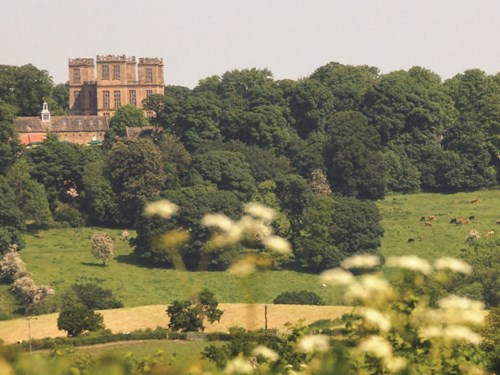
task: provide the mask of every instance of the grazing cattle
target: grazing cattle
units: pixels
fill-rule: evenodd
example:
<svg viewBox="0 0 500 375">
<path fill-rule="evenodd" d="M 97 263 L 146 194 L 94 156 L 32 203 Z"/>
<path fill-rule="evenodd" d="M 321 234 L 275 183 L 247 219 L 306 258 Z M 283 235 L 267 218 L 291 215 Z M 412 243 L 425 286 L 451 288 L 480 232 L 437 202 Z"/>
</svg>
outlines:
<svg viewBox="0 0 500 375">
<path fill-rule="evenodd" d="M 433 215 L 429 216 L 428 215 L 427 221 L 432 221 L 430 222 L 437 220 L 437 216 Z"/>
<path fill-rule="evenodd" d="M 32 235 L 36 238 L 40 238 L 43 236 L 41 234 L 37 233 L 36 233 Z"/>
<path fill-rule="evenodd" d="M 426 220 L 425 216 L 421 216 L 420 221 L 421 222 L 425 221 Z"/>
<path fill-rule="evenodd" d="M 425 236 L 419 236 L 416 238 L 420 241 L 423 241 L 424 237 Z"/>
<path fill-rule="evenodd" d="M 487 232 L 486 235 L 487 237 L 491 237 L 494 236 L 495 232 L 492 230 L 491 230 Z"/>
<path fill-rule="evenodd" d="M 432 223 L 433 222 L 427 221 L 423 224 L 427 227 L 432 227 Z"/>
<path fill-rule="evenodd" d="M 475 217 L 476 216 L 472 215 L 471 216 L 470 215 L 468 219 L 472 221 L 473 219 L 474 221 Z"/>
<path fill-rule="evenodd" d="M 477 229 L 472 229 L 467 236 L 465 240 L 466 244 L 468 242 L 472 242 L 477 240 L 481 237 L 479 231 L 475 230 Z"/>
<path fill-rule="evenodd" d="M 479 203 L 479 199 L 473 199 L 471 202 L 471 204 Z"/>
<path fill-rule="evenodd" d="M 415 240 L 413 237 L 409 237 L 411 238 L 408 238 L 407 242 L 410 244 L 414 244 Z"/>
<path fill-rule="evenodd" d="M 464 220 L 461 222 L 465 225 L 469 224 L 471 221 L 472 220 L 467 219 L 465 220 Z"/>
<path fill-rule="evenodd" d="M 496 220 L 496 224 L 499 225 L 500 225 L 500 219 L 498 220 Z"/>
<path fill-rule="evenodd" d="M 457 224 L 457 218 L 452 218 L 449 223 L 450 224 Z"/>
</svg>

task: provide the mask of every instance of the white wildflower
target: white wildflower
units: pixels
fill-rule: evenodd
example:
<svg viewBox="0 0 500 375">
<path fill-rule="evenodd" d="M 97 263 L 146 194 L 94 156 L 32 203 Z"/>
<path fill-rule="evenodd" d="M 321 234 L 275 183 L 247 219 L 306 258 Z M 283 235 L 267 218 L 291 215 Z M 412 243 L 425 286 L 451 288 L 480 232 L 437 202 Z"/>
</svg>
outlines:
<svg viewBox="0 0 500 375">
<path fill-rule="evenodd" d="M 227 363 L 224 373 L 229 374 L 248 374 L 253 372 L 253 368 L 251 363 L 247 360 L 244 359 L 240 357 L 237 357 Z"/>
<path fill-rule="evenodd" d="M 468 310 L 461 310 L 452 309 L 443 311 L 443 320 L 450 324 L 465 324 L 482 325 L 485 323 L 485 319 L 487 315 L 487 312 L 483 310 L 478 310 L 474 309 Z"/>
<path fill-rule="evenodd" d="M 308 335 L 301 338 L 298 343 L 298 350 L 305 353 L 322 352 L 329 350 L 329 337 L 325 335 Z"/>
<path fill-rule="evenodd" d="M 378 336 L 370 336 L 364 340 L 358 345 L 358 349 L 371 355 L 378 358 L 392 358 L 392 348 L 390 344 L 387 340 L 382 337 Z"/>
<path fill-rule="evenodd" d="M 343 270 L 339 268 L 327 270 L 321 273 L 320 277 L 322 282 L 333 285 L 349 285 L 356 281 L 352 273 Z"/>
<path fill-rule="evenodd" d="M 383 359 L 383 364 L 385 368 L 394 373 L 403 370 L 407 365 L 407 361 L 405 358 L 401 357 L 388 357 Z"/>
<path fill-rule="evenodd" d="M 484 310 L 484 304 L 478 301 L 473 300 L 466 297 L 461 297 L 454 295 L 450 295 L 443 298 L 438 301 L 438 305 L 443 309 L 469 310 Z"/>
<path fill-rule="evenodd" d="M 207 214 L 203 217 L 201 222 L 203 226 L 210 227 L 216 227 L 220 229 L 225 232 L 231 232 L 235 226 L 235 222 L 224 214 L 217 213 L 215 214 Z"/>
<path fill-rule="evenodd" d="M 168 219 L 172 217 L 178 210 L 178 206 L 175 204 L 167 200 L 160 200 L 154 202 L 148 203 L 144 208 L 144 214 L 147 216 L 151 216 L 155 215 L 159 216 L 164 219 Z"/>
<path fill-rule="evenodd" d="M 250 202 L 244 205 L 244 211 L 248 214 L 256 218 L 259 218 L 267 222 L 271 222 L 274 220 L 275 214 L 275 210 L 271 208 L 265 206 L 259 203 L 254 202 Z"/>
<path fill-rule="evenodd" d="M 431 273 L 432 269 L 431 265 L 425 260 L 414 255 L 409 256 L 393 257 L 389 257 L 386 262 L 386 266 L 391 267 L 397 267 L 419 272 L 427 275 Z"/>
<path fill-rule="evenodd" d="M 470 274 L 472 271 L 472 267 L 464 261 L 457 259 L 449 257 L 444 257 L 436 260 L 434 265 L 436 269 L 441 270 L 448 270 L 454 272 L 466 274 Z"/>
<path fill-rule="evenodd" d="M 341 262 L 341 266 L 346 269 L 357 268 L 372 268 L 380 265 L 380 258 L 374 255 L 364 254 L 362 255 L 355 255 L 346 259 Z"/>
<path fill-rule="evenodd" d="M 457 341 L 463 341 L 468 342 L 474 344 L 479 344 L 481 341 L 481 336 L 473 331 L 467 327 L 461 326 L 447 326 L 443 332 L 443 336 L 447 339 Z"/>
<path fill-rule="evenodd" d="M 429 340 L 430 339 L 443 336 L 443 328 L 440 326 L 433 325 L 425 327 L 424 327 L 419 330 L 419 336 L 420 338 Z"/>
<path fill-rule="evenodd" d="M 256 219 L 250 216 L 243 216 L 237 224 L 246 235 L 253 239 L 261 239 L 272 234 L 272 228 L 268 225 L 267 225 L 261 220 Z"/>
<path fill-rule="evenodd" d="M 368 325 L 375 326 L 382 332 L 388 332 L 391 328 L 391 322 L 390 317 L 386 314 L 384 314 L 377 310 L 369 308 L 365 308 L 360 311 L 360 314 Z"/>
<path fill-rule="evenodd" d="M 255 270 L 255 264 L 245 259 L 239 261 L 232 264 L 228 269 L 228 271 L 231 275 L 239 277 L 246 277 L 253 273 Z"/>
<path fill-rule="evenodd" d="M 394 292 L 387 280 L 381 278 L 373 275 L 366 275 L 361 277 L 358 283 L 354 283 L 350 285 L 346 294 L 347 300 L 354 300 L 358 299 L 363 301 L 376 300 L 380 301 L 384 299 L 389 298 L 393 296 Z"/>
<path fill-rule="evenodd" d="M 291 253 L 291 248 L 290 244 L 287 240 L 283 238 L 278 236 L 273 235 L 271 236 L 267 236 L 262 239 L 262 242 L 266 248 L 268 248 L 273 251 L 279 253 L 284 254 Z"/>
<path fill-rule="evenodd" d="M 257 356 L 261 356 L 268 360 L 273 361 L 273 362 L 278 360 L 279 359 L 279 355 L 273 350 L 265 346 L 261 345 L 255 347 L 252 352 L 252 355 Z"/>
</svg>

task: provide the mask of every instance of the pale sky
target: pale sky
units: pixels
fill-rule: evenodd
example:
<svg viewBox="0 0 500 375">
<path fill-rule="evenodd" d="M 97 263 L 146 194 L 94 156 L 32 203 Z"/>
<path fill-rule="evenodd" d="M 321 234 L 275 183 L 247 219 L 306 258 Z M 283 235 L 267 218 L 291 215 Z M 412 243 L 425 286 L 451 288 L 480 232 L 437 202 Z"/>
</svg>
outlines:
<svg viewBox="0 0 500 375">
<path fill-rule="evenodd" d="M 99 54 L 123 54 L 140 57 L 162 57 L 165 65 L 165 83 L 193 88 L 199 80 L 214 75 L 221 75 L 228 70 L 250 68 L 268 68 L 276 79 L 297 79 L 308 76 L 321 66 L 333 61 L 345 64 L 376 66 L 383 73 L 419 65 L 429 69 L 446 79 L 471 68 L 479 68 L 492 75 L 500 71 L 500 0 L 44 0 L 0 0 L 0 64 L 21 65 L 30 63 L 49 72 L 57 84 L 68 80 L 67 58 L 94 57 Z"/>
</svg>

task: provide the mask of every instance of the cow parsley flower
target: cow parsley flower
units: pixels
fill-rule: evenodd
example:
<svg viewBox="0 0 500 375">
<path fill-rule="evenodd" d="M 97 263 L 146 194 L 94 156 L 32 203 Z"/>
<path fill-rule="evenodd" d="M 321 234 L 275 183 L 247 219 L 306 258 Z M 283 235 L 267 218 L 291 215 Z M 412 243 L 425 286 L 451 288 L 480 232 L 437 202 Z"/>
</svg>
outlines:
<svg viewBox="0 0 500 375">
<path fill-rule="evenodd" d="M 341 266 L 346 269 L 359 268 L 373 268 L 380 265 L 380 258 L 374 255 L 363 254 L 361 255 L 355 255 L 348 258 L 341 262 Z"/>
<path fill-rule="evenodd" d="M 236 262 L 231 265 L 228 269 L 228 271 L 231 275 L 239 277 L 246 277 L 253 273 L 254 272 L 256 268 L 255 264 L 248 259 L 243 259 L 241 260 Z"/>
<path fill-rule="evenodd" d="M 444 338 L 455 341 L 459 341 L 468 342 L 474 344 L 480 344 L 482 339 L 480 335 L 472 331 L 470 328 L 462 326 L 449 326 L 444 329 L 443 334 Z"/>
<path fill-rule="evenodd" d="M 272 361 L 273 362 L 278 360 L 279 359 L 279 355 L 273 350 L 265 346 L 261 345 L 255 347 L 252 352 L 252 355 L 257 356 L 261 356 L 268 360 Z"/>
<path fill-rule="evenodd" d="M 177 205 L 167 200 L 159 200 L 154 202 L 148 203 L 144 208 L 144 214 L 147 216 L 152 216 L 157 215 L 164 219 L 170 219 L 173 215 L 177 213 L 178 209 Z"/>
<path fill-rule="evenodd" d="M 469 310 L 484 310 L 484 304 L 478 301 L 473 300 L 466 297 L 462 297 L 454 295 L 450 295 L 443 298 L 438 301 L 438 305 L 443 309 Z"/>
<path fill-rule="evenodd" d="M 291 253 L 291 247 L 289 242 L 285 239 L 281 237 L 272 235 L 271 236 L 267 236 L 262 239 L 262 242 L 266 248 L 268 248 L 273 251 L 278 253 L 283 254 Z"/>
<path fill-rule="evenodd" d="M 388 332 L 391 328 L 391 322 L 390 317 L 386 314 L 384 314 L 377 310 L 370 308 L 365 308 L 360 311 L 360 315 L 364 318 L 365 322 L 369 325 L 377 327 L 380 331 L 384 332 Z"/>
<path fill-rule="evenodd" d="M 271 222 L 274 220 L 275 214 L 275 210 L 271 208 L 265 206 L 259 203 L 254 202 L 250 202 L 244 205 L 244 211 L 248 214 L 256 218 L 259 218 L 267 222 Z"/>
<path fill-rule="evenodd" d="M 407 365 L 407 361 L 405 358 L 401 357 L 388 357 L 383 359 L 383 364 L 386 369 L 393 373 L 398 372 L 404 369 Z"/>
<path fill-rule="evenodd" d="M 378 336 L 370 336 L 364 340 L 358 345 L 358 349 L 371 355 L 378 358 L 392 358 L 392 347 L 388 341 L 382 337 Z"/>
<path fill-rule="evenodd" d="M 436 260 L 434 265 L 436 269 L 441 270 L 448 270 L 453 272 L 466 274 L 469 275 L 472 271 L 472 267 L 464 261 L 457 259 L 449 257 L 444 257 Z"/>
<path fill-rule="evenodd" d="M 322 282 L 332 285 L 349 285 L 356 281 L 352 273 L 343 270 L 339 268 L 327 270 L 321 273 L 320 277 Z"/>
<path fill-rule="evenodd" d="M 324 352 L 329 349 L 329 337 L 325 335 L 308 335 L 301 338 L 298 343 L 298 350 L 305 353 Z"/>
<path fill-rule="evenodd" d="M 253 372 L 253 367 L 251 363 L 247 360 L 244 359 L 240 357 L 237 357 L 227 363 L 226 367 L 224 371 L 225 374 L 249 374 Z"/>
<path fill-rule="evenodd" d="M 386 266 L 391 267 L 397 267 L 414 271 L 420 272 L 426 275 L 432 273 L 432 268 L 430 264 L 425 260 L 414 255 L 408 255 L 410 256 L 389 257 L 386 262 Z"/>
</svg>

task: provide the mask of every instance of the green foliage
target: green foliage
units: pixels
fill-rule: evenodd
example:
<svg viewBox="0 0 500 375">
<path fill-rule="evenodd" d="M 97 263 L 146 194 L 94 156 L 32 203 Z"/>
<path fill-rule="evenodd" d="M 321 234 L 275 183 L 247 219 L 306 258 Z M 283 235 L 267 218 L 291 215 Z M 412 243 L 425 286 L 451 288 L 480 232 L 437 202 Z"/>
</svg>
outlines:
<svg viewBox="0 0 500 375">
<path fill-rule="evenodd" d="M 55 135 L 49 134 L 42 145 L 26 151 L 26 155 L 33 166 L 31 173 L 32 178 L 44 185 L 51 210 L 54 211 L 59 201 L 67 203 L 73 203 L 81 190 L 81 184 L 83 169 L 85 162 L 85 154 L 82 147 L 74 144 L 59 141 Z"/>
<path fill-rule="evenodd" d="M 5 175 L 10 166 L 15 162 L 17 155 L 21 150 L 18 138 L 13 122 L 16 112 L 16 108 L 13 106 L 4 102 L 0 94 L 0 175 Z M 1 65 L 0 67 L 0 76 L 1 74 Z"/>
<path fill-rule="evenodd" d="M 85 282 L 83 283 L 73 284 L 71 288 L 77 296 L 82 303 L 89 309 L 98 310 L 119 308 L 123 307 L 123 303 L 118 300 L 114 297 L 111 289 L 107 289 L 100 286 L 94 283 L 90 282 Z"/>
<path fill-rule="evenodd" d="M 325 305 L 321 297 L 315 293 L 310 291 L 303 290 L 301 291 L 297 291 L 285 292 L 277 296 L 273 301 L 274 304 L 288 304 L 309 305 Z"/>
<path fill-rule="evenodd" d="M 327 175 L 331 187 L 334 192 L 363 199 L 382 199 L 385 193 L 387 175 L 383 157 L 380 151 L 380 142 L 378 134 L 368 122 L 367 118 L 358 112 L 340 112 L 333 115 L 328 129 L 329 139 L 325 145 L 325 160 L 327 167 Z"/>
<path fill-rule="evenodd" d="M 357 200 L 352 198 L 342 197 L 337 197 L 335 203 L 333 217 L 332 234 L 333 244 L 343 256 L 345 258 L 357 253 L 376 253 L 379 249 L 381 245 L 381 238 L 384 234 L 384 230 L 381 224 L 381 215 L 378 208 L 373 202 Z"/>
<path fill-rule="evenodd" d="M 295 257 L 301 268 L 316 271 L 323 270 L 334 266 L 338 266 L 340 262 L 346 255 L 338 250 L 334 243 L 334 239 L 332 230 L 334 223 L 335 200 L 331 197 L 322 195 L 314 195 L 304 210 L 302 215 L 299 229 L 295 232 L 293 240 Z"/>
<path fill-rule="evenodd" d="M 497 236 L 490 238 L 485 238 L 474 242 L 462 251 L 462 258 L 471 265 L 473 270 L 471 275 L 462 278 L 455 281 L 454 288 L 456 293 L 469 296 L 472 292 L 476 298 L 482 301 L 489 307 L 496 307 L 500 306 L 500 280 L 498 275 L 500 260 L 500 240 Z"/>
<path fill-rule="evenodd" d="M 9 249 L 11 245 L 16 245 L 21 248 L 23 244 L 20 234 L 20 231 L 24 229 L 24 224 L 22 214 L 15 202 L 15 197 L 14 193 L 10 187 L 8 181 L 5 177 L 0 176 L 0 255 Z"/>
<path fill-rule="evenodd" d="M 126 127 L 143 127 L 149 125 L 148 119 L 144 116 L 144 112 L 141 109 L 131 105 L 125 105 L 118 108 L 115 112 L 109 123 L 109 130 L 106 134 L 106 139 L 112 143 L 116 137 L 126 137 Z"/>
<path fill-rule="evenodd" d="M 166 310 L 170 320 L 168 327 L 174 331 L 188 332 L 203 331 L 204 329 L 203 319 L 207 319 L 211 323 L 219 321 L 223 313 L 223 311 L 217 308 L 218 303 L 213 293 L 207 289 L 203 289 L 198 296 L 198 300 L 195 305 L 190 301 L 173 301 Z"/>
<path fill-rule="evenodd" d="M 8 104 L 17 108 L 19 116 L 38 116 L 43 102 L 45 98 L 50 97 L 53 87 L 53 81 L 49 74 L 46 70 L 41 70 L 30 64 L 19 66 L 0 65 L 0 80 L 2 83 L 0 90 L 0 97 Z"/>
<path fill-rule="evenodd" d="M 82 214 L 77 208 L 72 205 L 68 203 L 60 203 L 56 205 L 54 213 L 54 217 L 55 221 L 60 223 L 64 226 L 69 226 L 74 228 L 81 227 L 85 225 L 85 219 Z"/>
<path fill-rule="evenodd" d="M 92 224 L 99 224 L 116 225 L 120 218 L 115 195 L 112 188 L 110 174 L 107 163 L 104 159 L 100 159 L 86 164 L 83 171 L 82 180 L 83 189 L 81 197 L 81 206 L 83 211 L 87 217 L 88 222 Z"/>
<path fill-rule="evenodd" d="M 142 208 L 142 206 L 147 200 L 159 195 L 166 181 L 166 176 L 162 164 L 162 155 L 154 143 L 148 139 L 142 139 L 135 141 L 125 141 L 116 143 L 110 151 L 108 164 L 111 176 L 111 180 L 113 191 L 116 195 L 118 205 L 120 212 L 120 222 L 127 225 L 132 224 Z"/>
<path fill-rule="evenodd" d="M 242 154 L 236 152 L 222 151 L 208 151 L 208 152 L 198 155 L 193 159 L 193 174 L 192 179 L 196 180 L 196 175 L 201 176 L 204 180 L 214 184 L 220 190 L 226 190 L 232 192 L 243 200 L 249 200 L 255 190 L 255 182 L 252 176 L 249 165 Z"/>
<path fill-rule="evenodd" d="M 95 331 L 104 328 L 102 315 L 89 308 L 76 297 L 68 293 L 66 293 L 63 305 L 57 320 L 57 328 L 68 332 L 68 336 L 77 336 L 86 331 Z"/>
</svg>

